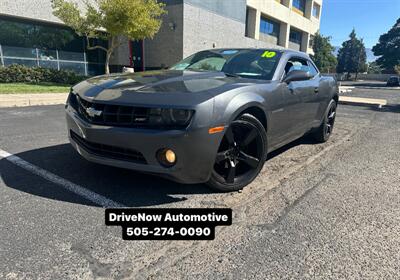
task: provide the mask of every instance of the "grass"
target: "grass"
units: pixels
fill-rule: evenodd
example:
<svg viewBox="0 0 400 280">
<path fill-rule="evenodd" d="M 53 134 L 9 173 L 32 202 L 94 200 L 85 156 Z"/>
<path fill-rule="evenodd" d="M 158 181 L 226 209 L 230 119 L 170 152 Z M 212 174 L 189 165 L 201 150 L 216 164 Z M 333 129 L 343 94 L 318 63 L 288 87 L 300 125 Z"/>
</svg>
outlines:
<svg viewBox="0 0 400 280">
<path fill-rule="evenodd" d="M 27 94 L 34 93 L 68 93 L 71 86 L 70 85 L 66 85 L 50 83 L 31 84 L 27 83 L 0 83 L 0 94 L 4 94 L 27 93 Z"/>
</svg>

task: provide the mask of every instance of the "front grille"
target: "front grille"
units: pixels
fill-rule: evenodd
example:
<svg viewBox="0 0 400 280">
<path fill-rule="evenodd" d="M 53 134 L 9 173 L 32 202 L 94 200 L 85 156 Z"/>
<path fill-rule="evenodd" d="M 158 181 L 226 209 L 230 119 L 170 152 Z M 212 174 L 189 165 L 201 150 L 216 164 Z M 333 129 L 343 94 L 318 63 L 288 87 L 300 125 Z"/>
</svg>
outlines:
<svg viewBox="0 0 400 280">
<path fill-rule="evenodd" d="M 95 155 L 103 157 L 132 162 L 137 163 L 143 164 L 147 164 L 147 163 L 144 157 L 140 152 L 130 149 L 95 143 L 86 140 L 75 133 L 71 129 L 70 133 L 71 137 L 78 145 L 89 153 Z"/>
<path fill-rule="evenodd" d="M 150 115 L 150 108 L 128 106 L 118 105 L 114 105 L 99 103 L 94 103 L 83 99 L 78 96 L 72 93 L 70 103 L 82 118 L 87 121 L 94 124 L 101 125 L 113 126 L 130 127 L 145 127 L 149 125 Z M 90 115 L 87 110 L 98 111 L 99 115 Z"/>
</svg>

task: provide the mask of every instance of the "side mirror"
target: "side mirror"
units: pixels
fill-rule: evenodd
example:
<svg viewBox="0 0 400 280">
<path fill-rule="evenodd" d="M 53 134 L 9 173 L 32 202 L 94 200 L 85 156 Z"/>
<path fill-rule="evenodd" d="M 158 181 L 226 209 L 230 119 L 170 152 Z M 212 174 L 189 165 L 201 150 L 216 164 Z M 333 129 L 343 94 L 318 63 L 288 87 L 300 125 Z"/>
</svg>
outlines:
<svg viewBox="0 0 400 280">
<path fill-rule="evenodd" d="M 293 70 L 287 74 L 283 81 L 284 82 L 288 84 L 293 81 L 301 81 L 310 80 L 312 77 L 312 75 L 308 72 L 303 71 L 299 70 Z"/>
</svg>

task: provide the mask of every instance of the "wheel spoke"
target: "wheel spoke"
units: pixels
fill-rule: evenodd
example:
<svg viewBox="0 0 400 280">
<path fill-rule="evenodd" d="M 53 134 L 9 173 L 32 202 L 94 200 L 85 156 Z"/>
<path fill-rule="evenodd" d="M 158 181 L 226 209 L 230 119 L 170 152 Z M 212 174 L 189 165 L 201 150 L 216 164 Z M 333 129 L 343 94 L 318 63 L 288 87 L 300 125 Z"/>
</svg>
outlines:
<svg viewBox="0 0 400 280">
<path fill-rule="evenodd" d="M 332 111 L 328 117 L 329 120 L 333 120 L 335 117 L 336 112 L 334 110 L 333 113 Z"/>
<path fill-rule="evenodd" d="M 229 183 L 234 183 L 234 180 L 236 172 L 236 166 L 231 162 L 230 162 L 228 170 L 228 173 L 226 178 L 226 182 Z"/>
<path fill-rule="evenodd" d="M 256 129 L 254 128 L 251 129 L 251 130 L 245 138 L 241 143 L 241 146 L 246 146 L 248 145 L 257 137 L 258 133 Z"/>
<path fill-rule="evenodd" d="M 247 164 L 248 165 L 253 168 L 257 168 L 258 165 L 260 160 L 257 158 L 251 156 L 241 151 L 240 150 L 240 154 L 238 160 L 243 162 Z"/>
<path fill-rule="evenodd" d="M 225 136 L 229 145 L 233 145 L 235 142 L 233 132 L 231 127 L 229 127 L 226 132 Z"/>
<path fill-rule="evenodd" d="M 330 134 L 331 132 L 331 125 L 330 124 L 326 124 L 326 134 Z"/>
<path fill-rule="evenodd" d="M 228 158 L 226 154 L 227 151 L 221 151 L 223 152 L 218 152 L 216 158 L 216 163 L 220 163 L 224 161 Z"/>
</svg>

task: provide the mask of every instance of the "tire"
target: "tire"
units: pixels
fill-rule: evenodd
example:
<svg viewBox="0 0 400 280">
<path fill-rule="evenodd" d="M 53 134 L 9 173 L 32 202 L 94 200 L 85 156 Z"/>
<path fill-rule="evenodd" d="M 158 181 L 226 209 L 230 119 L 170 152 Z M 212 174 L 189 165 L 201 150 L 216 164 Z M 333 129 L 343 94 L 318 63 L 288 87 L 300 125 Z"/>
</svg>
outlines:
<svg viewBox="0 0 400 280">
<path fill-rule="evenodd" d="M 265 129 L 258 119 L 252 115 L 248 114 L 242 114 L 239 118 L 232 122 L 226 131 L 224 136 L 220 144 L 211 176 L 207 184 L 212 188 L 221 192 L 226 192 L 237 191 L 242 189 L 253 181 L 259 174 L 266 160 L 267 148 L 267 137 Z"/>
<path fill-rule="evenodd" d="M 332 99 L 330 102 L 324 115 L 324 118 L 320 126 L 316 131 L 312 133 L 313 138 L 319 143 L 322 143 L 327 142 L 333 132 L 334 124 L 335 122 L 337 105 L 335 100 Z"/>
</svg>

